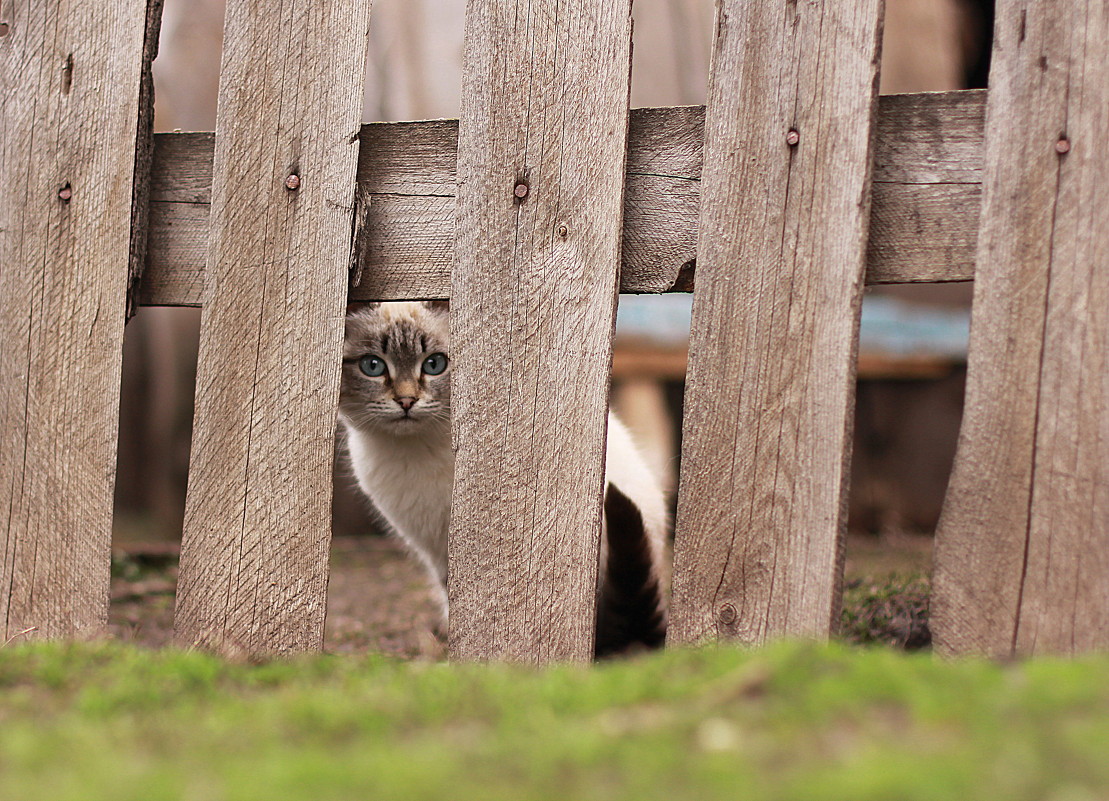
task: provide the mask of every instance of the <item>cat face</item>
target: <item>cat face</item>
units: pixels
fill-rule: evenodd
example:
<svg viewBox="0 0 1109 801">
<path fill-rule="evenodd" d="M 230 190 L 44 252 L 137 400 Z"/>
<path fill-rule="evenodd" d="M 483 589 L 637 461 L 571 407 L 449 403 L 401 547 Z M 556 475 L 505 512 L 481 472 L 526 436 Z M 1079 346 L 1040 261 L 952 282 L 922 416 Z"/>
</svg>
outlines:
<svg viewBox="0 0 1109 801">
<path fill-rule="evenodd" d="M 449 318 L 445 303 L 395 302 L 365 305 L 347 312 L 339 411 L 346 423 L 359 430 L 405 436 L 434 431 L 449 432 L 450 396 L 450 364 L 448 352 Z"/>
</svg>

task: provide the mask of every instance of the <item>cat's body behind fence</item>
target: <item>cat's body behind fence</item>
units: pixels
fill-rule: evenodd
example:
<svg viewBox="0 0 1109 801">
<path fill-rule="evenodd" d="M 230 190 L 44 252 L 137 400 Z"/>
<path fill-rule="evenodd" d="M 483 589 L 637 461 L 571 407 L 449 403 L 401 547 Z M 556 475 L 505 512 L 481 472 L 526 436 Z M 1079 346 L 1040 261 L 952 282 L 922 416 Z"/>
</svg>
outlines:
<svg viewBox="0 0 1109 801">
<path fill-rule="evenodd" d="M 363 492 L 426 567 L 446 612 L 447 539 L 454 469 L 450 430 L 449 325 L 445 304 L 411 303 L 373 304 L 352 310 L 347 319 L 340 412 L 353 471 Z M 604 534 L 602 538 L 598 598 L 596 653 L 600 656 L 640 646 L 652 647 L 662 644 L 666 626 L 667 512 L 663 492 L 622 423 L 610 414 L 608 424 Z"/>
</svg>

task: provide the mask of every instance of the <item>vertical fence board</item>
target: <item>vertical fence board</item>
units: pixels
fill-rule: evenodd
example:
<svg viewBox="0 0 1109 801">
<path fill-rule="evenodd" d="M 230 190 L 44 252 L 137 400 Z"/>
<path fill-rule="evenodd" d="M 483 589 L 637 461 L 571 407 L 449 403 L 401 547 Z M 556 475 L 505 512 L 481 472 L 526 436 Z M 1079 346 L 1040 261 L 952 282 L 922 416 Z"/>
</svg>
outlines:
<svg viewBox="0 0 1109 801">
<path fill-rule="evenodd" d="M 858 321 L 866 250 L 881 8 L 879 0 L 851 3 L 814 2 L 777 4 L 720 0 L 707 114 L 699 247 L 685 407 L 683 456 L 677 522 L 671 642 L 730 636 L 753 644 L 781 634 L 826 636 L 837 610 Z"/>
<path fill-rule="evenodd" d="M 7 0 L 0 9 L 0 289 L 0 644 L 32 628 L 34 636 L 91 636 L 102 632 L 107 623 L 112 503 L 115 469 L 123 333 L 134 200 L 147 176 L 136 168 L 136 154 L 149 144 L 149 129 L 140 134 L 140 89 L 155 46 L 161 0 Z"/>
<path fill-rule="evenodd" d="M 233 0 L 227 4 L 195 419 L 176 619 L 178 641 L 231 651 L 268 652 L 318 648 L 322 645 L 330 535 L 330 478 L 353 209 L 369 0 L 334 3 L 284 3 L 273 0 Z M 288 188 L 294 174 L 300 187 Z"/>
<path fill-rule="evenodd" d="M 449 581 L 451 653 L 455 658 L 584 659 L 591 657 L 602 490 L 608 380 L 620 254 L 630 60 L 630 0 L 470 0 L 459 138 L 457 259 L 452 279 L 452 320 L 454 436 L 458 452 L 451 529 Z M 515 187 L 528 187 L 524 197 L 514 194 Z"/>
<path fill-rule="evenodd" d="M 1042 651 L 1068 652 L 1109 646 L 1109 623 L 1104 615 L 1109 597 L 1109 369 L 1109 227 L 1104 220 L 1109 201 L 1109 13 L 1104 4 L 1075 0 L 1011 0 L 999 3 L 986 126 L 986 159 L 966 405 L 957 459 L 937 537 L 933 628 L 939 650 L 948 653 L 1025 654 Z"/>
</svg>

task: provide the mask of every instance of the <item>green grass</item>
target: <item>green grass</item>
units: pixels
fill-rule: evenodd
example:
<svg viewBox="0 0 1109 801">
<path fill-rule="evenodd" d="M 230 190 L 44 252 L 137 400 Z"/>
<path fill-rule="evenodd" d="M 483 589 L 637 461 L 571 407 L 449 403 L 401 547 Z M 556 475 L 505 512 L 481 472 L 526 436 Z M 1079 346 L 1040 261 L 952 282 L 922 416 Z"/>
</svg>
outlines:
<svg viewBox="0 0 1109 801">
<path fill-rule="evenodd" d="M 908 799 L 1102 799 L 1109 795 L 1109 657 L 1003 665 L 977 661 L 951 663 L 889 650 L 784 643 L 754 652 L 725 649 L 682 650 L 589 668 L 564 665 L 537 671 L 520 667 L 403 663 L 378 658 L 316 657 L 258 665 L 233 664 L 196 652 L 140 650 L 117 644 L 77 645 L 33 644 L 0 648 L 0 800 L 21 801 L 300 799 L 637 799 L 851 799 L 855 801 Z"/>
<path fill-rule="evenodd" d="M 932 643 L 928 618 L 930 603 L 930 579 L 922 573 L 910 573 L 906 575 L 892 573 L 884 576 L 865 576 L 849 581 L 845 584 L 839 636 L 849 642 L 860 644 L 883 644 L 911 650 L 927 647 Z"/>
</svg>

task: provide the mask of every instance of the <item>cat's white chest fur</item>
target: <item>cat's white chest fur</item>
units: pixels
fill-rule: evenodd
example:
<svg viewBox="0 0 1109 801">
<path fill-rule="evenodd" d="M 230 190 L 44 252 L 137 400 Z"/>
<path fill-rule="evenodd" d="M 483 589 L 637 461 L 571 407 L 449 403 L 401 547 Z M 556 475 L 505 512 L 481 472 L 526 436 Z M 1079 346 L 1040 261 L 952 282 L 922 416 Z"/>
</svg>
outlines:
<svg viewBox="0 0 1109 801">
<path fill-rule="evenodd" d="M 441 584 L 446 583 L 447 543 L 454 469 L 454 455 L 449 442 L 449 435 L 394 437 L 383 434 L 369 434 L 347 426 L 348 443 L 353 470 L 360 486 L 389 524 L 419 555 Z"/>
<path fill-rule="evenodd" d="M 443 594 L 444 608 L 447 564 L 447 544 L 454 476 L 454 455 L 447 432 L 440 431 L 418 436 L 393 436 L 383 433 L 368 433 L 347 425 L 346 429 L 352 466 L 360 486 L 389 524 L 420 557 L 435 578 Z M 657 481 L 636 449 L 627 430 L 615 417 L 610 415 L 608 428 L 606 481 L 614 484 L 634 502 L 641 513 L 650 545 L 658 562 L 664 549 L 667 510 Z M 606 549 L 602 539 L 602 554 Z"/>
</svg>

